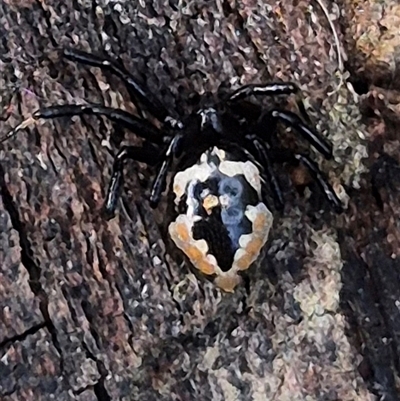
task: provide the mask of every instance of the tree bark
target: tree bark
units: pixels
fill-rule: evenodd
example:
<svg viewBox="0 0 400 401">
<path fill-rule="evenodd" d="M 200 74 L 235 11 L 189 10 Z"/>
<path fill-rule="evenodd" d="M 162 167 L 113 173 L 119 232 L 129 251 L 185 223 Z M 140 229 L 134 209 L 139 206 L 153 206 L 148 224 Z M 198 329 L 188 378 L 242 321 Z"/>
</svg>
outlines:
<svg viewBox="0 0 400 401">
<path fill-rule="evenodd" d="M 285 167 L 275 165 L 286 200 L 284 213 L 277 213 L 263 263 L 249 273 L 249 288 L 241 287 L 233 294 L 222 294 L 212 283 L 194 276 L 185 263 L 178 263 L 159 223 L 163 208 L 153 211 L 146 200 L 154 171 L 144 165 L 128 164 L 124 190 L 116 217 L 108 222 L 100 215 L 114 155 L 122 143 L 140 143 L 136 136 L 102 118 L 65 118 L 38 122 L 0 146 L 0 400 L 205 400 L 349 400 L 399 400 L 397 385 L 400 346 L 399 289 L 399 113 L 396 88 L 388 90 L 395 66 L 381 62 L 391 57 L 375 57 L 380 67 L 374 76 L 374 60 L 360 44 L 361 31 L 380 26 L 372 12 L 369 21 L 359 17 L 355 28 L 351 21 L 361 13 L 352 1 L 329 2 L 328 16 L 318 1 L 273 0 L 196 2 L 154 0 L 146 2 L 0 0 L 0 134 L 4 134 L 40 107 L 58 104 L 95 102 L 136 112 L 127 90 L 115 76 L 60 59 L 58 49 L 68 47 L 116 57 L 169 108 L 183 115 L 194 110 L 198 93 L 237 89 L 240 85 L 275 80 L 294 80 L 302 89 L 306 107 L 316 127 L 334 144 L 334 160 L 327 161 L 310 149 L 347 208 L 340 216 L 332 212 L 315 184 L 306 178 L 307 189 L 298 192 L 299 169 L 291 171 L 292 181 Z M 394 2 L 378 3 L 395 15 Z M 384 50 L 385 34 L 376 39 Z"/>
</svg>

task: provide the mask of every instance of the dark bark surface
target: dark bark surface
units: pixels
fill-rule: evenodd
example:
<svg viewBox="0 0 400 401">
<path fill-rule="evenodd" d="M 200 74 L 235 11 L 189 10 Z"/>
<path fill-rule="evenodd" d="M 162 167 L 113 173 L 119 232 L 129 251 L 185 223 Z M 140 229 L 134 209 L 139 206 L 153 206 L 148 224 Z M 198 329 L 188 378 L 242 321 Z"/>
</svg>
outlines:
<svg viewBox="0 0 400 401">
<path fill-rule="evenodd" d="M 233 294 L 223 294 L 207 281 L 195 277 L 184 264 L 178 266 L 156 222 L 163 218 L 161 211 L 152 211 L 147 201 L 153 170 L 130 163 L 118 215 L 108 222 L 100 215 L 113 157 L 122 139 L 122 131 L 105 119 L 90 118 L 41 121 L 0 146 L 0 400 L 215 400 L 397 400 L 400 347 L 399 220 L 398 192 L 400 185 L 398 87 L 390 82 L 398 73 L 396 65 L 398 47 L 393 43 L 392 19 L 377 23 L 374 16 L 398 15 L 394 5 L 382 3 L 371 7 L 370 19 L 360 16 L 370 3 L 342 1 L 330 5 L 330 22 L 317 2 L 285 1 L 148 2 L 34 1 L 4 0 L 0 2 L 0 134 L 4 134 L 40 106 L 90 101 L 134 111 L 135 107 L 119 80 L 94 68 L 85 68 L 59 58 L 57 48 L 68 47 L 119 57 L 126 67 L 171 109 L 181 113 L 191 112 L 194 94 L 236 88 L 242 84 L 280 79 L 297 81 L 304 92 L 306 106 L 318 129 L 333 142 L 335 159 L 328 162 L 312 152 L 347 207 L 341 216 L 332 213 L 314 184 L 299 194 L 284 168 L 276 165 L 287 201 L 284 213 L 276 216 L 266 256 L 259 267 L 251 271 L 249 289 L 241 287 Z M 370 41 L 382 50 L 379 57 L 366 51 L 365 36 L 376 27 L 383 31 Z M 342 68 L 332 24 L 338 36 L 341 57 L 348 56 Z M 126 141 L 137 143 L 134 134 L 126 133 Z M 393 54 L 381 57 L 386 48 Z M 303 175 L 296 169 L 292 177 Z"/>
</svg>

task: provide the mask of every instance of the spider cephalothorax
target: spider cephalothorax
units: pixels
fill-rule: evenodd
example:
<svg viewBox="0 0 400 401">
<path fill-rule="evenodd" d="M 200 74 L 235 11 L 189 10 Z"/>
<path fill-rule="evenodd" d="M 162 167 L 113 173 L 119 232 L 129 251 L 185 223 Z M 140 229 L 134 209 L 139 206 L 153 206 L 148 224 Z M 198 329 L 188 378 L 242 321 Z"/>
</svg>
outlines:
<svg viewBox="0 0 400 401">
<path fill-rule="evenodd" d="M 176 213 L 168 227 L 169 235 L 178 248 L 188 257 L 193 266 L 206 275 L 214 279 L 216 284 L 225 291 L 231 292 L 240 281 L 240 272 L 248 269 L 258 257 L 267 240 L 272 223 L 272 213 L 266 205 L 265 188 L 269 186 L 278 209 L 283 207 L 283 197 L 273 170 L 274 153 L 269 144 L 269 138 L 276 132 L 276 123 L 280 121 L 291 127 L 299 133 L 327 158 L 332 157 L 332 146 L 294 113 L 280 109 L 263 110 L 254 104 L 248 102 L 242 106 L 243 99 L 251 95 L 277 95 L 298 94 L 298 87 L 292 83 L 271 83 L 260 85 L 248 85 L 240 88 L 228 96 L 181 118 L 171 115 L 155 96 L 143 87 L 117 62 L 74 50 L 66 50 L 62 53 L 67 59 L 108 70 L 123 80 L 136 101 L 163 125 L 162 131 L 148 121 L 124 111 L 96 104 L 54 106 L 37 110 L 31 118 L 22 123 L 0 140 L 0 144 L 36 119 L 78 115 L 103 115 L 145 139 L 144 147 L 125 146 L 120 149 L 115 158 L 112 175 L 104 207 L 109 218 L 114 214 L 121 185 L 124 162 L 129 159 L 159 166 L 151 191 L 150 204 L 156 207 L 166 186 L 167 173 L 172 173 L 172 185 L 174 209 Z M 290 153 L 289 162 L 302 163 L 307 167 L 335 209 L 341 209 L 340 201 L 316 164 L 307 155 Z M 252 118 L 248 113 L 249 107 L 254 111 Z"/>
</svg>

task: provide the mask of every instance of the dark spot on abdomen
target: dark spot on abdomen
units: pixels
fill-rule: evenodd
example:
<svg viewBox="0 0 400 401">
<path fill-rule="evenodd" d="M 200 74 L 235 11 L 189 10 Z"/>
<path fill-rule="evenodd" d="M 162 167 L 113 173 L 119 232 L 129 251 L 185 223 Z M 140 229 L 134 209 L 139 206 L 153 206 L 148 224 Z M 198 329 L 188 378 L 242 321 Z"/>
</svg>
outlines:
<svg viewBox="0 0 400 401">
<path fill-rule="evenodd" d="M 224 271 L 228 271 L 232 267 L 234 256 L 236 249 L 233 244 L 225 226 L 215 219 L 207 218 L 208 219 L 203 219 L 195 223 L 193 227 L 193 238 L 196 240 L 204 239 L 207 243 L 209 248 L 209 253 L 213 255 L 216 259 L 219 267 Z"/>
</svg>

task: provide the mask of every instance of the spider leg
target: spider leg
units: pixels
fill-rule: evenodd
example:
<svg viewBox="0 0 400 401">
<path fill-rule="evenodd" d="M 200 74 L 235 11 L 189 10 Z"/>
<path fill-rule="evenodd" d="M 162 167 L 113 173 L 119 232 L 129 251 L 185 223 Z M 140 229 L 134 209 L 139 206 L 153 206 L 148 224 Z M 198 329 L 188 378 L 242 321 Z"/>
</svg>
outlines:
<svg viewBox="0 0 400 401">
<path fill-rule="evenodd" d="M 121 148 L 115 157 L 113 167 L 112 176 L 108 188 L 105 202 L 104 203 L 104 211 L 107 217 L 110 218 L 114 216 L 116 205 L 118 200 L 123 179 L 123 170 L 125 161 L 129 159 L 145 163 L 149 165 L 155 165 L 157 161 L 160 152 L 158 148 L 151 144 L 147 143 L 144 147 L 129 146 L 125 146 Z"/>
<path fill-rule="evenodd" d="M 161 194 L 165 188 L 166 180 L 167 173 L 171 166 L 174 157 L 179 151 L 179 146 L 181 142 L 182 138 L 182 134 L 178 134 L 173 137 L 165 153 L 163 161 L 155 179 L 153 183 L 151 192 L 150 197 L 150 204 L 152 208 L 156 208 L 161 198 Z"/>
<path fill-rule="evenodd" d="M 276 83 L 256 84 L 252 84 L 246 85 L 241 87 L 235 91 L 228 97 L 228 101 L 236 101 L 241 100 L 252 95 L 259 95 L 270 96 L 285 95 L 296 94 L 296 102 L 300 112 L 302 116 L 308 123 L 312 123 L 306 110 L 300 93 L 299 87 L 295 83 L 291 82 L 274 82 Z"/>
<path fill-rule="evenodd" d="M 297 114 L 284 110 L 274 109 L 269 112 L 265 117 L 265 121 L 271 120 L 280 121 L 293 128 L 302 136 L 307 140 L 321 153 L 328 159 L 332 158 L 332 144 L 326 140 L 309 126 L 305 124 Z"/>
<path fill-rule="evenodd" d="M 257 138 L 252 138 L 251 140 L 254 146 L 258 153 L 260 161 L 264 168 L 265 173 L 272 189 L 274 196 L 275 204 L 278 210 L 282 210 L 284 206 L 284 202 L 282 193 L 276 176 L 274 170 L 273 172 L 272 163 L 266 145 Z"/>
<path fill-rule="evenodd" d="M 0 144 L 15 135 L 19 131 L 40 118 L 49 119 L 59 117 L 67 117 L 87 115 L 102 115 L 128 129 L 140 136 L 151 141 L 152 142 L 162 144 L 164 143 L 164 135 L 157 128 L 147 121 L 139 118 L 123 110 L 111 108 L 96 104 L 73 105 L 67 104 L 68 105 L 53 106 L 41 109 L 33 113 L 32 117 L 24 121 L 0 139 Z"/>
<path fill-rule="evenodd" d="M 173 128 L 177 127 L 182 129 L 183 125 L 179 120 L 171 116 L 168 111 L 158 99 L 158 98 L 141 86 L 133 76 L 117 61 L 100 57 L 92 54 L 81 51 L 70 49 L 63 49 L 63 56 L 72 61 L 95 67 L 97 67 L 110 72 L 121 79 L 127 86 L 137 100 L 142 103 L 149 112 L 161 122 L 164 122 L 168 124 Z"/>
<path fill-rule="evenodd" d="M 313 161 L 307 156 L 303 154 L 295 154 L 294 157 L 308 168 L 312 176 L 318 184 L 323 191 L 326 197 L 333 207 L 336 212 L 340 213 L 344 209 L 340 200 L 337 196 L 332 187 L 329 183 L 326 178 L 320 170 L 317 164 Z"/>
<path fill-rule="evenodd" d="M 279 83 L 253 84 L 243 86 L 238 89 L 231 94 L 228 98 L 229 101 L 235 101 L 240 100 L 252 95 L 257 95 L 272 96 L 290 94 L 298 93 L 299 89 L 297 85 L 291 82 L 283 83 L 277 82 Z"/>
</svg>

